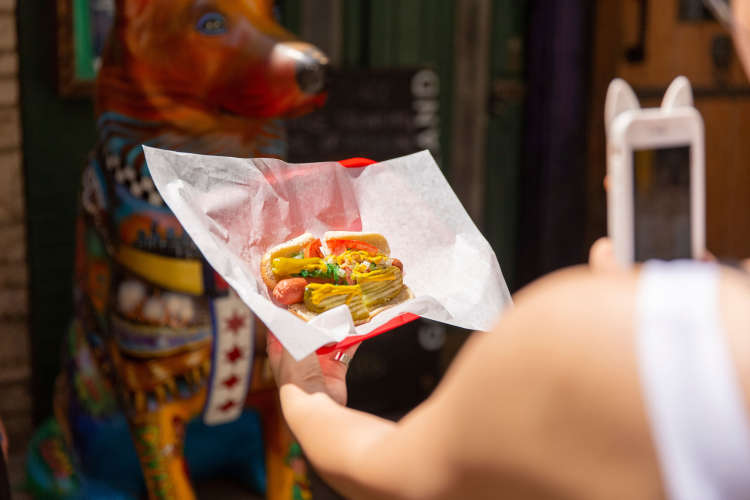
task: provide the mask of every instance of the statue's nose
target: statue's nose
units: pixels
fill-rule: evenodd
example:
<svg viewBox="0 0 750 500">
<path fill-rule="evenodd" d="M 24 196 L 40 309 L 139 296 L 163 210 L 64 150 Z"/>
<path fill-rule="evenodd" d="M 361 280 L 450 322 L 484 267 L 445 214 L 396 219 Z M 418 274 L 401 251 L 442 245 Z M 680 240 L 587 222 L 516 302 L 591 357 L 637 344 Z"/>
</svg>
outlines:
<svg viewBox="0 0 750 500">
<path fill-rule="evenodd" d="M 297 61 L 296 66 L 296 80 L 300 89 L 303 93 L 312 95 L 322 92 L 326 89 L 328 83 L 330 72 L 330 66 L 326 58 L 305 54 L 305 57 Z"/>
</svg>

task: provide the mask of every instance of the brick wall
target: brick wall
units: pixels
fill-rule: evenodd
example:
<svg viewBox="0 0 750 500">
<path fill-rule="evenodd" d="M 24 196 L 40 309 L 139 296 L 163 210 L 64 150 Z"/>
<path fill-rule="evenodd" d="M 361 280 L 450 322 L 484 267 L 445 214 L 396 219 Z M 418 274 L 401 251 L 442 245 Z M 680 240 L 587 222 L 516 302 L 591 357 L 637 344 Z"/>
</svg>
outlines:
<svg viewBox="0 0 750 500">
<path fill-rule="evenodd" d="M 30 366 L 27 315 L 28 311 L 28 274 L 26 260 L 25 209 L 22 164 L 17 42 L 15 12 L 16 0 L 0 0 L 0 417 L 5 423 L 14 453 L 22 453 L 31 430 Z"/>
</svg>

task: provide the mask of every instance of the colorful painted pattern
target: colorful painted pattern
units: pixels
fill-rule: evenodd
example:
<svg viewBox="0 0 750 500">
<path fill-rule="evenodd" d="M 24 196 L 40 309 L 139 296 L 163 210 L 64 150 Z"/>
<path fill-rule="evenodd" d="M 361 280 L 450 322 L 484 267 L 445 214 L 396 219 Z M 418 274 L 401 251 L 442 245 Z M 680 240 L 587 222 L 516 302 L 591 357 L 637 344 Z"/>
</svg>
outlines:
<svg viewBox="0 0 750 500">
<path fill-rule="evenodd" d="M 276 24 L 268 0 L 222 1 L 210 3 L 215 12 L 205 12 L 206 3 L 198 0 L 126 0 L 116 2 L 118 20 L 103 58 L 97 82 L 97 142 L 82 176 L 81 208 L 76 237 L 75 319 L 68 342 L 68 355 L 55 400 L 56 422 L 41 430 L 30 454 L 29 474 L 40 493 L 59 498 L 140 498 L 146 493 L 152 498 L 193 498 L 190 478 L 226 472 L 259 491 L 268 486 L 268 498 L 291 499 L 291 486 L 275 479 L 292 475 L 277 443 L 287 439 L 275 399 L 263 400 L 259 412 L 246 409 L 245 400 L 254 373 L 254 318 L 203 258 L 156 190 L 144 159 L 142 145 L 195 153 L 247 157 L 285 157 L 285 139 L 279 116 L 302 113 L 323 104 L 325 97 L 320 86 L 304 88 L 296 72 L 320 70 L 326 59 L 315 47 L 297 41 Z M 206 422 L 223 424 L 212 428 L 194 419 L 205 410 Z M 201 11 L 197 20 L 181 14 Z M 186 445 L 184 435 L 194 432 Z"/>
<path fill-rule="evenodd" d="M 160 433 L 157 425 L 149 424 L 141 426 L 136 426 L 133 432 L 135 444 L 142 462 L 145 479 L 150 493 L 158 499 L 170 500 L 176 498 L 173 490 L 173 486 L 170 480 L 166 464 L 161 455 L 161 451 L 159 447 L 159 441 Z"/>
</svg>

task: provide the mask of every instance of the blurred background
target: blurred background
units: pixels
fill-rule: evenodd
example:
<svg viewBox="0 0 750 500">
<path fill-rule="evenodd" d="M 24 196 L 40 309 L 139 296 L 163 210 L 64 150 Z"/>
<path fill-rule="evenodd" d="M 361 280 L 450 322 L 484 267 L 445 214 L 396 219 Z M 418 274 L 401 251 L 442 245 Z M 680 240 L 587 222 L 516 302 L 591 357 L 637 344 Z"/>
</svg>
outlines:
<svg viewBox="0 0 750 500">
<path fill-rule="evenodd" d="M 729 37 L 697 0 L 278 0 L 275 10 L 283 25 L 328 54 L 334 68 L 326 108 L 288 122 L 289 160 L 310 162 L 358 155 L 380 160 L 429 148 L 470 214 L 492 244 L 512 292 L 546 272 L 585 261 L 590 244 L 605 232 L 603 104 L 607 85 L 615 75 L 627 79 L 645 105 L 657 105 L 668 83 L 679 73 L 688 76 L 694 87 L 696 103 L 706 122 L 708 247 L 720 257 L 750 256 L 750 232 L 743 229 L 750 209 L 750 170 L 746 168 L 750 142 L 737 135 L 750 127 L 750 91 Z M 71 281 L 74 258 L 74 224 L 81 173 L 96 137 L 92 90 L 99 50 L 107 32 L 114 0 L 0 0 L 0 234 L 3 242 L 0 263 L 0 415 L 5 422 L 16 454 L 20 453 L 35 424 L 51 414 L 53 384 L 60 367 L 60 346 L 72 313 Z M 383 404 L 378 393 L 355 391 L 353 404 L 383 413 L 413 405 L 432 390 L 464 334 L 424 324 L 410 332 L 411 354 L 393 362 L 393 367 L 409 365 L 410 388 L 396 405 Z M 374 356 L 352 369 L 385 391 L 404 377 L 377 363 Z M 385 335 L 378 349 L 393 349 Z"/>
</svg>

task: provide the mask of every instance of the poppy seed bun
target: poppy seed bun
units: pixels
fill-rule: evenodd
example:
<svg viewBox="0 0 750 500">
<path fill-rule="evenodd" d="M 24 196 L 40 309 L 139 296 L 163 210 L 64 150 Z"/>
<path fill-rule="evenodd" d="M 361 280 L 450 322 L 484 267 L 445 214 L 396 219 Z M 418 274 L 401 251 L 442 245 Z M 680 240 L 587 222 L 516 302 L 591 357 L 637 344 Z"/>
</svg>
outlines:
<svg viewBox="0 0 750 500">
<path fill-rule="evenodd" d="M 367 243 L 376 247 L 381 252 L 387 256 L 390 256 L 390 249 L 387 241 L 385 237 L 378 233 L 366 233 L 342 231 L 329 231 L 324 234 L 322 239 L 323 243 L 327 245 L 327 242 L 332 239 L 336 239 L 360 241 Z"/>
<path fill-rule="evenodd" d="M 268 250 L 264 255 L 261 262 L 260 269 L 262 278 L 269 290 L 273 290 L 278 282 L 272 270 L 272 260 L 278 257 L 289 257 L 303 250 L 306 245 L 317 238 L 309 233 L 305 233 L 297 237 L 275 246 Z"/>
</svg>

